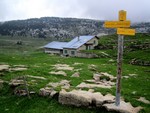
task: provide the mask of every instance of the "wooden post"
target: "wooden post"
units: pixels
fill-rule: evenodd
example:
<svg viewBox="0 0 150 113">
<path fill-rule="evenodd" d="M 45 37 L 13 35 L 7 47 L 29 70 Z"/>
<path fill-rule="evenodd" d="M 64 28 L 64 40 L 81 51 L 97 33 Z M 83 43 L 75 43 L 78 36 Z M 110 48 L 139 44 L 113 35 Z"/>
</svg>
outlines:
<svg viewBox="0 0 150 113">
<path fill-rule="evenodd" d="M 115 101 L 116 106 L 119 106 L 120 104 L 121 88 L 121 81 L 122 71 L 122 67 L 123 51 L 123 41 L 124 35 L 135 35 L 135 30 L 133 29 L 128 29 L 126 28 L 130 27 L 130 21 L 126 20 L 126 16 L 127 12 L 123 10 L 122 10 L 120 11 L 119 12 L 119 20 L 117 21 L 105 21 L 104 26 L 104 27 L 109 28 L 117 28 L 118 40 L 118 51 L 117 66 L 117 75 L 116 90 L 116 103 Z"/>
<path fill-rule="evenodd" d="M 115 102 L 116 106 L 119 106 L 120 104 L 121 88 L 121 81 L 122 71 L 122 67 L 123 53 L 123 42 L 124 36 L 122 35 L 118 35 L 118 50 L 117 65 L 117 75 L 116 90 L 116 104 Z"/>
</svg>

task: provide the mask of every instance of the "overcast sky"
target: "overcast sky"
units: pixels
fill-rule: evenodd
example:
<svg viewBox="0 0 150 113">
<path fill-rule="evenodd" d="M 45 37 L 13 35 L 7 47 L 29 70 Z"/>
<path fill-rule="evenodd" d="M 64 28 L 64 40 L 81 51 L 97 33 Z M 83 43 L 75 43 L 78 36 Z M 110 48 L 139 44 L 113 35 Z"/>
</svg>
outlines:
<svg viewBox="0 0 150 113">
<path fill-rule="evenodd" d="M 127 11 L 127 19 L 131 20 L 133 22 L 150 22 L 150 0 L 0 0 L 0 21 L 16 20 L 21 19 L 36 18 L 48 16 L 49 17 L 53 16 L 54 17 L 66 17 L 85 18 L 101 20 L 117 20 L 118 18 L 118 11 L 123 9 Z"/>
</svg>

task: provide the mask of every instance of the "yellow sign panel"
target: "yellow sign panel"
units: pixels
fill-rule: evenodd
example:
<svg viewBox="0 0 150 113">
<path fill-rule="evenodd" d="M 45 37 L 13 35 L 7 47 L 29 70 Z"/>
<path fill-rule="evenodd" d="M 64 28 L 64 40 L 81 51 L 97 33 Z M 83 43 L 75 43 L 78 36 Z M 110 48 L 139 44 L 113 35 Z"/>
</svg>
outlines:
<svg viewBox="0 0 150 113">
<path fill-rule="evenodd" d="M 124 35 L 135 35 L 135 29 L 129 29 L 121 28 L 117 28 L 117 34 Z"/>
<path fill-rule="evenodd" d="M 119 12 L 119 21 L 126 21 L 126 11 L 122 10 L 120 11 Z"/>
<path fill-rule="evenodd" d="M 107 28 L 113 28 L 126 27 L 124 28 L 130 27 L 130 21 L 107 21 L 104 23 L 104 27 Z"/>
</svg>

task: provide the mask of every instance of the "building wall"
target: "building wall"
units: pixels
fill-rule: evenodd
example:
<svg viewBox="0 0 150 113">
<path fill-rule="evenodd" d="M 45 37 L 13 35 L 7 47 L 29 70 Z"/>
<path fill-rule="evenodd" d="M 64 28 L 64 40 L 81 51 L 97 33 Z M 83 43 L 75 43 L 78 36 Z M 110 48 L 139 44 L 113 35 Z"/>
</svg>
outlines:
<svg viewBox="0 0 150 113">
<path fill-rule="evenodd" d="M 78 56 L 76 57 L 85 56 L 79 52 L 81 51 L 79 50 L 87 50 L 94 49 L 94 47 L 98 45 L 98 39 L 96 38 L 94 38 L 90 40 L 85 44 L 81 46 L 77 49 L 64 48 L 63 51 L 63 55 L 68 56 Z M 86 55 L 87 56 L 91 57 L 92 56 Z M 87 46 L 88 46 L 88 47 L 87 48 Z M 79 55 L 79 53 L 80 53 L 80 54 Z"/>
<path fill-rule="evenodd" d="M 61 52 L 62 50 L 55 49 L 45 48 L 45 53 L 56 54 L 61 54 Z"/>
<path fill-rule="evenodd" d="M 78 51 L 82 50 L 86 50 L 89 49 L 87 50 L 94 49 L 94 47 L 98 45 L 98 39 L 96 38 L 94 38 L 90 40 L 85 44 L 83 45 L 79 48 L 78 47 Z M 86 44 L 90 44 L 87 46 L 91 46 L 89 47 L 87 49 Z"/>
<path fill-rule="evenodd" d="M 68 56 L 76 56 L 77 54 L 77 50 L 75 49 L 69 49 L 65 48 L 67 49 L 63 49 L 63 55 Z"/>
</svg>

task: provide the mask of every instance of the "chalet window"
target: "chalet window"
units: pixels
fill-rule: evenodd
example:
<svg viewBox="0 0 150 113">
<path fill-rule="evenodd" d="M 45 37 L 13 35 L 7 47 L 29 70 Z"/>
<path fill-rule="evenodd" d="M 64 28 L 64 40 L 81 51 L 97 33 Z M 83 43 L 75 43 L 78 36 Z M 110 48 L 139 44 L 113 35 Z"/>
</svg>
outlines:
<svg viewBox="0 0 150 113">
<path fill-rule="evenodd" d="M 86 45 L 86 50 L 90 50 L 91 48 L 91 46 L 90 45 Z"/>
<path fill-rule="evenodd" d="M 93 43 L 96 44 L 96 43 L 95 39 Z"/>
<path fill-rule="evenodd" d="M 71 51 L 71 55 L 75 55 L 75 51 Z"/>
<path fill-rule="evenodd" d="M 66 50 L 64 50 L 64 53 L 67 54 L 69 52 Z"/>
<path fill-rule="evenodd" d="M 86 45 L 86 50 L 88 50 L 88 45 Z"/>
</svg>

